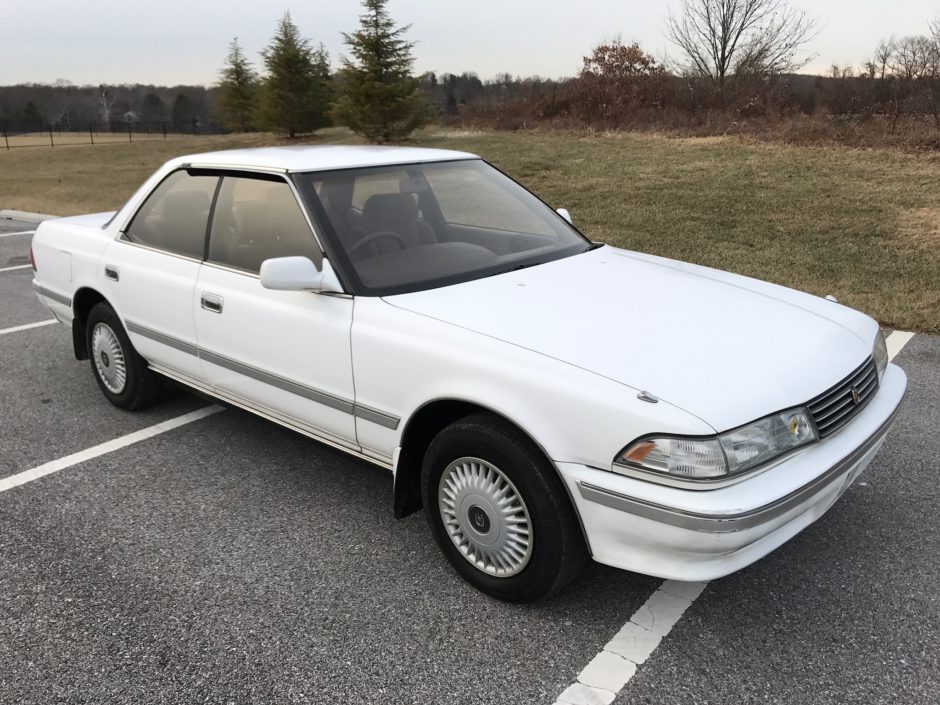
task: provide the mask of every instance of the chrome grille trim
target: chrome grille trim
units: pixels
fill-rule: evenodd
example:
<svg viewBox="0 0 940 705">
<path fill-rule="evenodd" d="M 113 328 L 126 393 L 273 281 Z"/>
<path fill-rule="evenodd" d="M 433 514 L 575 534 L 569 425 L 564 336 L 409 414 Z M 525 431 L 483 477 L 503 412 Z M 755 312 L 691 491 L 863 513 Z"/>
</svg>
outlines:
<svg viewBox="0 0 940 705">
<path fill-rule="evenodd" d="M 870 357 L 863 364 L 835 386 L 805 404 L 811 414 L 820 438 L 824 438 L 834 433 L 843 427 L 863 409 L 875 394 L 879 386 L 874 358 Z M 852 393 L 853 387 L 860 397 L 858 403 L 854 401 Z"/>
</svg>

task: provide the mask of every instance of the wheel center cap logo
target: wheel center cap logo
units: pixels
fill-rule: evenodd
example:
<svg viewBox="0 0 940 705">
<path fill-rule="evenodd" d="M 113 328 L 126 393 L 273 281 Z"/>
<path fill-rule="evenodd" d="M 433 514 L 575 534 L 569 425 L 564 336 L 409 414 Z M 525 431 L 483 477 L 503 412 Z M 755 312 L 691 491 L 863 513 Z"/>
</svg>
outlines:
<svg viewBox="0 0 940 705">
<path fill-rule="evenodd" d="M 486 534 L 490 528 L 490 520 L 486 513 L 479 506 L 473 505 L 468 512 L 468 517 L 473 528 L 480 533 Z"/>
<path fill-rule="evenodd" d="M 101 354 L 101 358 L 103 363 L 107 368 L 109 365 L 109 358 L 107 354 L 107 353 L 102 351 Z"/>
</svg>

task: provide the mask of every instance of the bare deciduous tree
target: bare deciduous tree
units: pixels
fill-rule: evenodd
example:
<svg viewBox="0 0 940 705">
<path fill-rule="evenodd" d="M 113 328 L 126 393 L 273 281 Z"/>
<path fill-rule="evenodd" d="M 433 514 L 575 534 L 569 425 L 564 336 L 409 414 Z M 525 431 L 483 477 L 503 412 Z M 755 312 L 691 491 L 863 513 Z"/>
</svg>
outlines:
<svg viewBox="0 0 940 705">
<path fill-rule="evenodd" d="M 892 43 L 893 50 L 888 58 L 887 65 L 892 75 L 890 84 L 891 130 L 893 134 L 896 130 L 898 122 L 910 103 L 914 103 L 919 98 L 927 101 L 934 116 L 936 124 L 940 127 L 940 105 L 934 87 L 938 73 L 938 52 L 936 43 L 930 38 L 921 35 L 905 37 Z"/>
<path fill-rule="evenodd" d="M 106 85 L 102 84 L 99 88 L 98 94 L 100 115 L 102 120 L 106 126 L 110 126 L 111 120 L 111 113 L 114 105 L 117 99 L 117 94 Z"/>
<path fill-rule="evenodd" d="M 729 75 L 736 74 L 764 75 L 798 70 L 812 57 L 799 57 L 800 50 L 815 36 L 816 20 L 792 6 L 785 0 L 681 0 L 679 11 L 667 17 L 667 36 L 686 56 L 680 68 L 688 73 L 710 77 L 722 90 Z"/>
<path fill-rule="evenodd" d="M 895 42 L 895 49 L 891 56 L 889 64 L 894 74 L 901 79 L 912 80 L 922 78 L 928 74 L 931 64 L 932 56 L 935 51 L 934 44 L 931 39 L 925 36 L 909 36 Z"/>
<path fill-rule="evenodd" d="M 895 39 L 892 37 L 888 39 L 882 39 L 876 48 L 873 63 L 879 73 L 879 79 L 884 81 L 888 67 L 895 49 Z"/>
</svg>

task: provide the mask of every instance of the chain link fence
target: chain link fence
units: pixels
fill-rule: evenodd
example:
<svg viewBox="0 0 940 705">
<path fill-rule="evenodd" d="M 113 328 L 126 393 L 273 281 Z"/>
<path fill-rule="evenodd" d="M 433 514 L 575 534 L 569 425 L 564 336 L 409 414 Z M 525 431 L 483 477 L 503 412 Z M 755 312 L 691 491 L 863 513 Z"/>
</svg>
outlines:
<svg viewBox="0 0 940 705">
<path fill-rule="evenodd" d="M 29 147 L 51 147 L 70 145 L 86 145 L 141 142 L 181 136 L 220 135 L 229 133 L 221 126 L 216 124 L 202 125 L 197 122 L 186 125 L 169 122 L 135 122 L 52 124 L 32 123 L 0 123 L 0 149 L 8 150 Z"/>
</svg>

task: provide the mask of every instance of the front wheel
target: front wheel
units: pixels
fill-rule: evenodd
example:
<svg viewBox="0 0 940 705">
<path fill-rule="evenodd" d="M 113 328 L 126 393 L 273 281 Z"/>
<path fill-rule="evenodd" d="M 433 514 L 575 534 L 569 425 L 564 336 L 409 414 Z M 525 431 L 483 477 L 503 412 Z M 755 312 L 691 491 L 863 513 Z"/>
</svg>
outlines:
<svg viewBox="0 0 940 705">
<path fill-rule="evenodd" d="M 147 364 L 134 349 L 116 313 L 107 303 L 102 302 L 95 305 L 89 313 L 86 323 L 86 344 L 93 373 L 102 392 L 111 403 L 121 409 L 132 410 L 144 407 L 157 399 L 162 389 L 161 379 L 147 368 Z"/>
<path fill-rule="evenodd" d="M 434 538 L 453 567 L 476 588 L 496 598 L 512 602 L 532 602 L 560 590 L 578 575 L 588 557 L 577 519 L 561 481 L 553 467 L 534 444 L 515 427 L 490 414 L 475 414 L 449 425 L 432 440 L 425 455 L 422 470 L 422 495 Z"/>
</svg>

